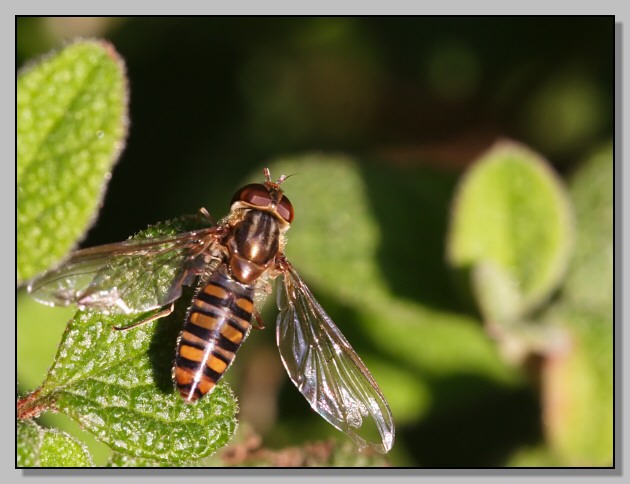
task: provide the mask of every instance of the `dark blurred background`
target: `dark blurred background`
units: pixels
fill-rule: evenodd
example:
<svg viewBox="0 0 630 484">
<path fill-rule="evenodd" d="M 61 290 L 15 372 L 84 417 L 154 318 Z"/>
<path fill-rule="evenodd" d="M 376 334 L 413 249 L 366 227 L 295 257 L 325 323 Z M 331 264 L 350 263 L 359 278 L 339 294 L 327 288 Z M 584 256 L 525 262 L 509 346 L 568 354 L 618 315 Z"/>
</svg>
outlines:
<svg viewBox="0 0 630 484">
<path fill-rule="evenodd" d="M 245 173 L 278 156 L 314 151 L 339 151 L 392 163 L 430 163 L 447 170 L 459 170 L 501 135 L 514 138 L 545 154 L 561 170 L 568 170 L 578 155 L 611 132 L 614 78 L 613 17 L 394 17 L 294 18 L 290 17 L 64 18 L 18 18 L 17 66 L 77 36 L 107 37 L 125 60 L 130 81 L 130 129 L 127 145 L 111 179 L 103 210 L 86 243 L 91 244 L 123 239 L 148 223 L 189 212 L 206 203 L 213 214 L 223 214 L 227 207 L 215 201 L 228 199 Z"/>
<path fill-rule="evenodd" d="M 377 173 L 399 168 L 431 170 L 449 194 L 463 169 L 498 138 L 511 138 L 524 143 L 547 158 L 561 174 L 570 174 L 585 155 L 612 137 L 614 120 L 614 17 L 391 17 L 295 18 L 289 17 L 19 18 L 17 22 L 17 67 L 79 36 L 107 38 L 126 62 L 130 93 L 130 129 L 126 148 L 114 171 L 99 218 L 82 245 L 87 246 L 121 240 L 150 224 L 205 207 L 218 218 L 226 214 L 232 193 L 248 173 L 259 172 L 271 159 L 308 153 L 344 153 L 378 166 Z M 500 387 L 480 378 L 453 379 L 447 388 L 473 387 L 481 397 L 474 406 L 458 406 L 445 392 L 433 395 L 432 407 L 445 409 L 426 418 L 408 419 L 397 435 L 404 448 L 394 458 L 395 464 L 438 466 L 503 466 L 514 449 L 541 441 L 540 408 L 535 395 L 525 388 Z M 267 332 L 267 345 L 259 348 L 256 367 L 235 365 L 233 379 L 251 384 L 262 374 L 279 379 L 272 332 Z M 279 411 L 289 413 L 305 405 L 298 393 L 284 388 Z M 444 231 L 448 198 L 444 199 L 436 218 Z M 478 445 L 472 435 L 480 435 L 488 445 Z M 451 300 L 448 293 L 438 304 L 445 305 Z"/>
</svg>

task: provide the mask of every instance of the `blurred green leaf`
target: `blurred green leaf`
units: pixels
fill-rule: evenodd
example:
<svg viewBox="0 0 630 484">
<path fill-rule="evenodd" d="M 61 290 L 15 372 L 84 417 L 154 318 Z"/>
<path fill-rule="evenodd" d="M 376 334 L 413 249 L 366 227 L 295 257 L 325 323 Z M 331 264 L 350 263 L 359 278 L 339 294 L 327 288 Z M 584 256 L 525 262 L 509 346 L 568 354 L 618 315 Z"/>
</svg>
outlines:
<svg viewBox="0 0 630 484">
<path fill-rule="evenodd" d="M 611 466 L 613 459 L 613 337 L 611 321 L 598 315 L 562 308 L 553 318 L 568 330 L 567 341 L 564 351 L 557 351 L 547 357 L 543 367 L 543 417 L 550 446 L 565 466 Z"/>
<path fill-rule="evenodd" d="M 608 143 L 587 160 L 571 178 L 570 188 L 575 208 L 577 230 L 575 251 L 560 299 L 549 315 L 550 320 L 565 329 L 567 342 L 564 350 L 550 355 L 543 369 L 544 390 L 543 395 L 545 422 L 550 444 L 565 465 L 592 466 L 612 466 L 613 454 L 613 242 L 613 167 L 612 146 Z"/>
<path fill-rule="evenodd" d="M 509 460 L 507 464 L 508 467 L 557 467 L 562 466 L 562 461 L 550 451 L 548 447 L 540 445 L 542 446 L 523 448 L 516 452 Z"/>
<path fill-rule="evenodd" d="M 59 262 L 77 242 L 91 224 L 98 209 L 111 170 L 121 151 L 127 131 L 127 88 L 123 62 L 110 44 L 100 41 L 80 41 L 27 67 L 19 73 L 17 83 L 17 274 L 18 282 L 28 279 L 45 269 Z"/>
<path fill-rule="evenodd" d="M 565 272 L 572 245 L 573 232 L 571 206 L 561 182 L 542 158 L 523 146 L 510 142 L 500 142 L 480 158 L 467 173 L 458 190 L 453 208 L 447 254 L 449 262 L 466 287 L 472 282 L 477 282 L 473 294 L 485 288 L 496 290 L 497 282 L 481 283 L 470 280 L 470 274 L 478 264 L 494 264 L 494 277 L 501 271 L 501 277 L 518 290 L 520 297 L 510 296 L 515 304 L 510 314 L 504 314 L 511 309 L 505 304 L 500 311 L 503 316 L 518 319 L 539 306 L 559 284 Z M 485 294 L 477 298 L 482 314 L 496 316 L 497 308 L 487 307 L 488 302 L 493 300 L 494 294 Z"/>
<path fill-rule="evenodd" d="M 572 306 L 600 313 L 612 318 L 614 286 L 613 271 L 614 254 L 613 239 L 614 235 L 613 206 L 613 159 L 612 144 L 607 144 L 594 153 L 573 175 L 570 180 L 570 193 L 575 208 L 577 232 L 574 253 L 563 289 L 563 297 Z"/>
<path fill-rule="evenodd" d="M 531 353 L 544 354 L 555 349 L 558 345 L 562 344 L 563 333 L 555 326 L 544 324 L 532 319 L 523 319 L 519 311 L 522 306 L 521 297 L 518 286 L 510 274 L 488 259 L 474 266 L 471 274 L 472 288 L 488 333 L 495 340 L 504 359 L 508 362 L 515 364 L 523 364 Z"/>
<path fill-rule="evenodd" d="M 92 458 L 84 444 L 73 437 L 63 432 L 45 429 L 31 421 L 19 421 L 17 439 L 17 467 L 88 467 L 93 465 Z"/>
<path fill-rule="evenodd" d="M 485 259 L 473 266 L 471 274 L 472 288 L 474 292 L 474 298 L 478 303 L 484 321 L 489 321 L 499 325 L 505 325 L 513 323 L 519 319 L 518 308 L 522 308 L 521 297 L 517 283 L 510 273 L 490 259 Z"/>
<path fill-rule="evenodd" d="M 455 392 L 454 401 L 462 405 L 478 396 L 478 387 L 462 385 L 452 388 L 447 379 L 456 375 L 476 376 L 512 386 L 519 381 L 518 373 L 503 363 L 492 343 L 474 318 L 454 311 L 445 267 L 436 267 L 434 262 L 442 259 L 442 231 L 437 226 L 442 212 L 447 213 L 450 186 L 434 174 L 391 170 L 359 163 L 351 158 L 340 155 L 313 155 L 281 160 L 270 165 L 273 178 L 283 174 L 295 174 L 282 185 L 295 210 L 295 219 L 288 234 L 287 255 L 362 359 L 371 362 L 368 366 L 389 402 L 397 425 L 420 419 L 431 409 L 436 392 Z M 437 200 L 443 200 L 442 206 L 428 207 Z M 443 305 L 444 300 L 451 302 L 451 307 Z M 426 226 L 422 219 L 429 216 Z M 260 174 L 251 177 L 260 180 Z"/>
</svg>

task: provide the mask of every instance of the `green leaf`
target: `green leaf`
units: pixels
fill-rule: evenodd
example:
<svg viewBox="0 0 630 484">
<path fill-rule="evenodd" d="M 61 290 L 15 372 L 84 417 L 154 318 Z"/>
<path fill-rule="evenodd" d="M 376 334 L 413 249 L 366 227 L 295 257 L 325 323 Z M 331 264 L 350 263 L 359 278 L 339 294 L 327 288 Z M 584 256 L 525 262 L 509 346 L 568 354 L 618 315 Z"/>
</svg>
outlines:
<svg viewBox="0 0 630 484">
<path fill-rule="evenodd" d="M 168 317 L 126 331 L 114 331 L 113 326 L 124 327 L 146 318 L 147 314 L 133 316 L 109 315 L 93 311 L 78 311 L 66 329 L 54 363 L 33 404 L 53 406 L 81 424 L 83 428 L 120 453 L 161 462 L 178 463 L 193 461 L 210 454 L 227 443 L 235 427 L 236 402 L 229 388 L 223 384 L 218 385 L 211 394 L 195 404 L 186 404 L 175 390 L 171 378 L 177 336 L 192 296 L 190 291 L 179 300 L 174 312 Z M 182 221 L 173 221 L 154 226 L 138 234 L 138 238 L 180 232 L 188 228 Z M 171 281 L 159 281 L 167 285 Z M 145 285 L 146 292 L 152 290 Z"/>
<path fill-rule="evenodd" d="M 563 296 L 570 305 L 605 315 L 612 319 L 614 283 L 613 274 L 614 251 L 613 240 L 614 233 L 613 226 L 613 158 L 612 145 L 607 144 L 591 156 L 573 175 L 570 180 L 570 193 L 575 208 L 577 232 L 575 249 L 563 291 Z"/>
<path fill-rule="evenodd" d="M 543 420 L 547 437 L 551 447 L 565 466 L 610 466 L 613 462 L 614 435 L 613 420 L 613 336 L 611 320 L 580 310 L 565 308 L 557 309 L 554 319 L 567 329 L 566 345 L 563 351 L 556 351 L 545 359 L 542 371 Z"/>
<path fill-rule="evenodd" d="M 31 421 L 18 421 L 17 430 L 17 467 L 33 467 L 38 465 L 38 460 L 39 448 L 41 445 L 41 433 L 42 429 L 35 423 Z"/>
<path fill-rule="evenodd" d="M 21 282 L 58 263 L 75 245 L 92 223 L 100 204 L 112 168 L 122 149 L 127 130 L 127 85 L 122 61 L 111 45 L 102 41 L 82 41 L 70 45 L 21 71 L 18 76 L 17 87 L 17 280 Z"/>
<path fill-rule="evenodd" d="M 505 306 L 500 311 L 503 316 L 515 321 L 535 309 L 548 298 L 564 276 L 572 247 L 573 231 L 571 207 L 562 183 L 542 158 L 524 147 L 511 142 L 500 142 L 475 162 L 463 179 L 458 189 L 452 212 L 447 251 L 447 259 L 466 288 L 471 283 L 470 274 L 478 264 L 494 264 L 494 275 L 501 271 L 503 279 L 509 279 L 519 292 L 519 297 L 511 296 L 514 305 L 511 309 Z M 497 310 L 485 305 L 494 299 L 495 294 L 485 294 L 475 300 L 482 312 L 493 317 Z M 472 289 L 473 294 L 483 289 L 496 290 L 496 283 L 473 281 L 478 286 Z"/>
<path fill-rule="evenodd" d="M 521 295 L 516 282 L 510 273 L 490 259 L 485 259 L 473 266 L 471 273 L 472 288 L 484 321 L 490 321 L 495 324 L 504 326 L 513 324 L 516 320 L 515 308 L 521 308 Z"/>
<path fill-rule="evenodd" d="M 452 177 L 423 169 L 394 169 L 367 164 L 342 155 L 311 155 L 280 160 L 270 165 L 272 177 L 295 174 L 283 182 L 283 188 L 295 211 L 295 218 L 287 235 L 286 255 L 368 367 L 389 401 L 397 425 L 420 419 L 431 410 L 435 399 L 450 398 L 454 405 L 466 405 L 481 394 L 479 386 L 453 385 L 451 379 L 459 376 L 483 378 L 500 385 L 513 385 L 519 381 L 518 373 L 502 362 L 494 346 L 476 320 L 458 310 L 442 255 L 446 216 L 453 185 Z M 260 181 L 260 173 L 254 173 L 248 181 Z"/>
<path fill-rule="evenodd" d="M 521 308 L 521 296 L 516 283 L 511 275 L 491 261 L 484 261 L 474 266 L 471 273 L 472 287 L 488 333 L 495 340 L 504 359 L 508 362 L 515 364 L 522 364 L 531 353 L 544 354 L 555 349 L 558 345 L 562 344 L 563 332 L 553 325 L 542 324 L 537 321 L 521 318 L 519 313 L 514 308 Z"/>
<path fill-rule="evenodd" d="M 17 371 L 18 383 L 20 392 L 32 391 L 41 384 L 49 369 L 57 351 L 57 347 L 68 321 L 77 309 L 68 307 L 62 308 L 51 308 L 37 302 L 24 290 L 18 290 L 17 295 L 17 320 L 16 329 L 17 333 L 16 350 L 16 355 L 18 363 Z M 42 321 L 47 321 L 43 325 Z"/>
<path fill-rule="evenodd" d="M 146 468 L 161 467 L 172 467 L 172 463 L 160 462 L 144 458 L 133 457 L 123 454 L 117 452 L 113 452 L 108 461 L 105 467 L 125 467 L 123 468 L 132 467 L 142 467 Z M 186 467 L 190 466 L 188 463 Z"/>
<path fill-rule="evenodd" d="M 575 207 L 577 232 L 575 252 L 559 302 L 550 314 L 549 318 L 565 330 L 567 343 L 563 351 L 558 351 L 550 355 L 543 368 L 543 399 L 546 431 L 551 445 L 565 465 L 607 466 L 612 464 L 613 454 L 613 278 L 613 167 L 612 147 L 609 143 L 588 159 L 571 178 L 570 188 Z"/>
<path fill-rule="evenodd" d="M 506 467 L 562 467 L 563 463 L 547 446 L 538 446 L 536 447 L 530 447 L 519 449 L 509 460 L 506 465 Z"/>
<path fill-rule="evenodd" d="M 17 448 L 17 467 L 88 467 L 93 465 L 92 458 L 85 445 L 73 437 L 63 432 L 45 429 L 31 421 L 18 421 Z"/>
</svg>

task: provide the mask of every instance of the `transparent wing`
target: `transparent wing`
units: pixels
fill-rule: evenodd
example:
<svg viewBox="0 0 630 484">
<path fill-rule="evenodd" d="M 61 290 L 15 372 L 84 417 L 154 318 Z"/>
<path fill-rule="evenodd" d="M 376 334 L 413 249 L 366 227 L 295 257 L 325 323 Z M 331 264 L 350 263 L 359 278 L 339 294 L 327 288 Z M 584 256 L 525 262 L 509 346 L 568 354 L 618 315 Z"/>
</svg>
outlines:
<svg viewBox="0 0 630 484">
<path fill-rule="evenodd" d="M 280 310 L 277 321 L 277 342 L 284 365 L 291 379 L 310 404 L 313 409 L 334 426 L 345 433 L 361 448 L 369 447 L 381 453 L 387 453 L 392 447 L 395 433 L 393 419 L 385 398 L 368 370 L 343 335 L 313 296 L 292 266 L 286 262 L 283 280 L 278 292 L 278 305 Z"/>
<path fill-rule="evenodd" d="M 136 239 L 84 249 L 74 252 L 65 263 L 35 279 L 28 285 L 28 290 L 36 300 L 45 304 L 63 306 L 75 304 L 80 308 L 94 308 L 104 312 L 129 314 L 142 312 L 164 306 L 180 297 L 182 285 L 190 283 L 199 265 L 204 263 L 203 257 L 197 257 L 215 242 L 221 227 L 217 226 L 170 236 Z"/>
</svg>

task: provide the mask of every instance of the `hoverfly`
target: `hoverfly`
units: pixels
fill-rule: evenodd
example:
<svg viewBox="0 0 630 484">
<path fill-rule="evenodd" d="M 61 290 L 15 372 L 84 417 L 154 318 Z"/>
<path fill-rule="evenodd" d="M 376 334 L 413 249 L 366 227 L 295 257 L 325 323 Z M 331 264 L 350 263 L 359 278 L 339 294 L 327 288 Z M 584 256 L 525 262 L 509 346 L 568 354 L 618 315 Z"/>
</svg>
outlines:
<svg viewBox="0 0 630 484">
<path fill-rule="evenodd" d="M 232 198 L 230 214 L 212 226 L 175 235 L 125 241 L 76 251 L 65 263 L 32 281 L 27 289 L 37 301 L 51 305 L 70 305 L 119 314 L 136 314 L 159 309 L 153 316 L 130 326 L 114 329 L 128 329 L 170 314 L 174 303 L 182 294 L 182 285 L 197 287 L 178 340 L 173 375 L 176 387 L 186 402 L 194 402 L 211 391 L 230 366 L 238 349 L 249 333 L 257 307 L 271 290 L 270 281 L 282 276 L 277 295 L 278 312 L 276 338 L 282 361 L 290 378 L 315 411 L 332 425 L 346 434 L 361 448 L 369 447 L 385 454 L 392 448 L 394 437 L 394 424 L 388 404 L 373 377 L 337 327 L 317 301 L 284 254 L 285 235 L 294 217 L 293 207 L 280 186 L 286 178 L 283 174 L 275 183 L 265 167 L 263 184 L 249 184 L 239 189 Z M 114 272 L 112 260 L 124 260 L 134 264 L 136 278 Z M 366 435 L 370 428 L 378 431 L 381 441 Z"/>
</svg>

